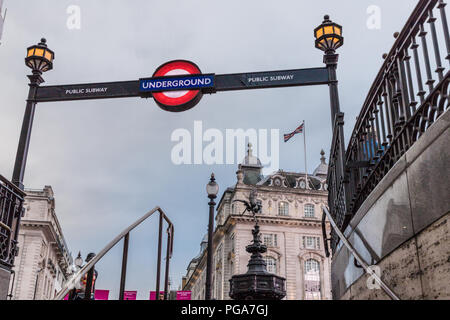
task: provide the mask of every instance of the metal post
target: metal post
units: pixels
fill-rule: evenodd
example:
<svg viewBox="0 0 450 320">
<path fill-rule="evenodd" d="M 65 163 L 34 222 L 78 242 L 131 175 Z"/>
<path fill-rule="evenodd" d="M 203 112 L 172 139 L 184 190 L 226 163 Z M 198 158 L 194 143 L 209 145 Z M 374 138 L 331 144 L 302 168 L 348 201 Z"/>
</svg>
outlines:
<svg viewBox="0 0 450 320">
<path fill-rule="evenodd" d="M 74 300 L 75 300 L 76 296 L 76 290 L 75 288 L 73 289 L 69 292 L 68 299 L 69 301 Z"/>
<path fill-rule="evenodd" d="M 30 141 L 32 128 L 34 117 L 36 104 L 35 99 L 38 88 L 40 84 L 44 82 L 40 72 L 34 70 L 33 75 L 27 76 L 30 80 L 29 87 L 30 87 L 23 121 L 15 163 L 13 174 L 12 181 L 16 186 L 22 190 L 24 190 L 24 186 L 23 182 L 24 178 L 26 164 Z"/>
<path fill-rule="evenodd" d="M 161 264 L 162 244 L 162 240 L 163 234 L 162 235 L 163 222 L 163 215 L 160 211 L 159 228 L 158 247 L 157 269 L 156 288 L 156 300 L 160 300 L 160 282 Z"/>
<path fill-rule="evenodd" d="M 337 72 L 336 74 L 338 60 L 340 56 L 333 51 L 325 53 L 324 62 L 327 66 L 329 74 L 329 78 L 330 82 L 329 86 L 330 94 L 330 100 L 332 123 L 333 135 L 336 126 L 339 122 L 341 125 L 339 128 L 339 141 L 340 145 L 339 150 L 339 156 L 342 164 L 344 165 L 345 161 L 345 145 L 344 134 L 342 126 L 343 122 L 343 115 L 340 111 L 340 105 L 338 87 Z"/>
<path fill-rule="evenodd" d="M 172 247 L 171 249 L 172 233 L 172 229 L 169 225 L 169 227 L 167 230 L 168 235 L 167 242 L 166 256 L 165 275 L 164 294 L 164 300 L 168 300 L 169 280 L 169 273 L 170 263 L 171 253 Z"/>
<path fill-rule="evenodd" d="M 342 183 L 342 188 L 338 185 L 334 186 L 340 189 L 341 188 L 344 195 L 345 203 L 345 207 L 344 211 L 346 215 L 343 224 L 344 226 L 348 221 L 350 217 L 347 214 L 347 210 L 349 198 L 348 199 L 349 194 L 346 192 L 348 180 L 346 177 L 346 152 L 344 134 L 343 126 L 344 122 L 344 115 L 340 110 L 340 106 L 337 75 L 337 66 L 339 58 L 339 55 L 335 53 L 335 50 L 330 50 L 324 53 L 324 63 L 326 64 L 329 74 L 329 82 L 331 115 L 332 127 L 333 136 L 336 131 L 338 146 L 332 148 L 337 148 L 336 162 L 337 166 L 336 171 L 337 176 L 336 183 Z"/>
<path fill-rule="evenodd" d="M 124 300 L 124 295 L 126 279 L 127 265 L 128 254 L 129 240 L 129 233 L 125 235 L 124 242 L 123 252 L 122 267 L 121 276 L 120 287 L 119 300 Z"/>
<path fill-rule="evenodd" d="M 95 266 L 91 266 L 93 267 L 88 271 L 87 276 L 85 292 L 84 300 L 91 300 L 92 288 L 94 274 Z"/>
<path fill-rule="evenodd" d="M 7 296 L 8 299 L 9 297 L 9 300 L 12 300 L 13 296 L 14 286 L 15 282 L 15 278 L 16 274 L 14 270 L 11 270 L 11 274 L 13 275 L 13 280 L 12 278 L 10 292 Z"/>
<path fill-rule="evenodd" d="M 209 215 L 208 236 L 207 259 L 207 272 L 206 277 L 205 296 L 205 300 L 211 300 L 212 296 L 212 289 L 213 255 L 213 242 L 214 220 L 214 210 L 215 204 L 214 200 L 217 196 L 210 195 L 209 209 Z"/>
<path fill-rule="evenodd" d="M 330 97 L 331 115 L 332 127 L 334 131 L 336 116 L 340 111 L 340 107 L 338 89 L 338 83 L 336 71 L 339 55 L 334 53 L 334 51 L 326 53 L 324 57 L 324 62 L 327 66 L 329 74 L 329 78 L 330 84 L 329 82 Z"/>
</svg>

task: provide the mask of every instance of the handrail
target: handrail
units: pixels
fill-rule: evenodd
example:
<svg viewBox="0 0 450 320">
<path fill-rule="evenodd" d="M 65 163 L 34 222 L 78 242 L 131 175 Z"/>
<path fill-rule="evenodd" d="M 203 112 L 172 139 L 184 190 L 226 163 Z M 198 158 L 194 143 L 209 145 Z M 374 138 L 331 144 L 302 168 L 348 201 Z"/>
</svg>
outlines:
<svg viewBox="0 0 450 320">
<path fill-rule="evenodd" d="M 336 224 L 327 207 L 323 206 L 322 208 L 324 213 L 329 220 L 332 227 L 337 234 L 340 239 L 347 248 L 355 258 L 368 274 L 370 274 L 373 278 L 380 286 L 392 300 L 401 300 L 382 280 L 370 267 L 358 253 L 354 248 L 348 241 L 343 234 L 339 229 Z"/>
<path fill-rule="evenodd" d="M 11 182 L 2 175 L 0 173 L 0 184 L 1 182 L 3 183 L 9 188 L 18 195 L 22 197 L 25 197 L 26 195 L 26 193 Z"/>
<path fill-rule="evenodd" d="M 79 282 L 82 276 L 90 270 L 121 240 L 128 235 L 133 230 L 142 223 L 149 218 L 156 212 L 159 212 L 161 216 L 169 225 L 167 231 L 169 235 L 168 252 L 168 256 L 166 261 L 166 265 L 168 264 L 173 252 L 173 239 L 174 227 L 172 223 L 169 218 L 165 215 L 164 211 L 160 207 L 156 207 L 150 211 L 131 225 L 124 230 L 109 243 L 91 260 L 77 272 L 75 273 L 69 281 L 67 281 L 62 290 L 55 296 L 54 300 L 62 300 Z"/>
<path fill-rule="evenodd" d="M 4 228 L 5 229 L 9 232 L 10 232 L 12 231 L 10 227 L 2 222 L 0 220 L 0 228 Z"/>
</svg>

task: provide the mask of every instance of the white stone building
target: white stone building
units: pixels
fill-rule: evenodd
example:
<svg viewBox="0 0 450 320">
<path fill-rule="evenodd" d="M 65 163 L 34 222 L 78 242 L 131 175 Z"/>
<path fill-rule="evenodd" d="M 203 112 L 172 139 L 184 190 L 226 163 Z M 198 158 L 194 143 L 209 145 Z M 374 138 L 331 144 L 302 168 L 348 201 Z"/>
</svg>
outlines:
<svg viewBox="0 0 450 320">
<path fill-rule="evenodd" d="M 237 184 L 225 191 L 217 206 L 216 225 L 213 241 L 214 253 L 213 298 L 219 300 L 229 299 L 229 281 L 233 275 L 247 273 L 247 266 L 250 256 L 245 249 L 252 239 L 253 218 L 247 213 L 243 215 L 244 205 L 234 200 L 247 200 L 252 189 L 256 189 L 262 206 L 262 213 L 258 215 L 263 241 L 269 247 L 265 257 L 268 271 L 286 278 L 287 300 L 319 299 L 331 299 L 330 258 L 326 258 L 321 226 L 322 206 L 327 204 L 326 177 L 328 168 L 322 151 L 321 163 L 312 175 L 308 175 L 306 184 L 306 174 L 285 172 L 281 170 L 266 177 L 261 176 L 262 167 L 259 158 L 252 156 L 251 144 L 247 156 L 237 172 Z M 202 240 L 200 254 L 189 263 L 187 274 L 183 279 L 183 290 L 192 290 L 192 300 L 202 300 L 205 296 L 206 262 L 207 237 Z M 328 233 L 331 226 L 327 225 Z"/>
<path fill-rule="evenodd" d="M 15 258 L 14 274 L 11 278 L 10 288 L 13 300 L 45 300 L 52 299 L 61 288 L 68 276 L 72 262 L 72 258 L 67 246 L 58 220 L 55 211 L 55 201 L 53 191 L 50 186 L 46 186 L 43 190 L 25 190 L 27 194 L 24 205 L 25 213 L 21 220 L 18 240 L 19 246 L 18 256 Z"/>
</svg>

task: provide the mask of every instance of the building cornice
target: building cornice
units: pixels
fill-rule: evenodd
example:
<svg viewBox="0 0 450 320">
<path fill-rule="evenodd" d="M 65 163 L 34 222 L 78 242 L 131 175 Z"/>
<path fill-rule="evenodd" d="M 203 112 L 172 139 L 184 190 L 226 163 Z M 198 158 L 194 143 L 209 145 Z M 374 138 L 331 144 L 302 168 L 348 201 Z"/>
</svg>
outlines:
<svg viewBox="0 0 450 320">
<path fill-rule="evenodd" d="M 258 223 L 264 225 L 277 225 L 296 226 L 300 226 L 321 227 L 321 220 L 317 218 L 318 219 L 297 218 L 286 216 L 288 217 L 261 215 L 257 215 Z M 253 216 L 247 215 L 230 215 L 224 225 L 230 224 L 234 224 L 237 222 L 241 222 L 254 224 L 254 220 Z"/>
<path fill-rule="evenodd" d="M 284 194 L 288 193 L 297 195 L 308 196 L 319 196 L 328 197 L 328 191 L 324 190 L 302 189 L 298 188 L 284 187 L 266 186 L 260 185 L 255 185 L 237 184 L 234 191 L 251 191 L 255 189 L 262 192 L 280 193 Z"/>
<path fill-rule="evenodd" d="M 20 222 L 21 226 L 21 232 L 24 227 L 41 229 L 44 234 L 48 239 L 48 243 L 54 247 L 57 253 L 58 263 L 63 271 L 65 272 L 70 263 L 69 259 L 67 259 L 65 253 L 61 250 L 60 245 L 65 246 L 61 242 L 58 235 L 55 230 L 53 225 L 50 221 L 34 220 L 23 220 Z M 67 256 L 69 254 L 68 248 L 65 248 Z"/>
</svg>

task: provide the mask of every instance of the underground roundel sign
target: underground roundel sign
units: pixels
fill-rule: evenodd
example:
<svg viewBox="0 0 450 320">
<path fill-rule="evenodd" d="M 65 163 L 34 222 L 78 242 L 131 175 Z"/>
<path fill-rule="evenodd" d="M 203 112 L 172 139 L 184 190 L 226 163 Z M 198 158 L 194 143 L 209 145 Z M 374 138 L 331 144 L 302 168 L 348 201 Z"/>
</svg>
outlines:
<svg viewBox="0 0 450 320">
<path fill-rule="evenodd" d="M 140 91 L 145 94 L 150 92 L 156 103 L 164 110 L 172 112 L 179 112 L 189 110 L 199 103 L 203 94 L 202 89 L 210 88 L 214 87 L 214 75 L 203 75 L 197 65 L 189 61 L 183 60 L 176 60 L 164 64 L 156 70 L 152 78 L 146 79 L 141 79 L 140 84 Z"/>
</svg>

